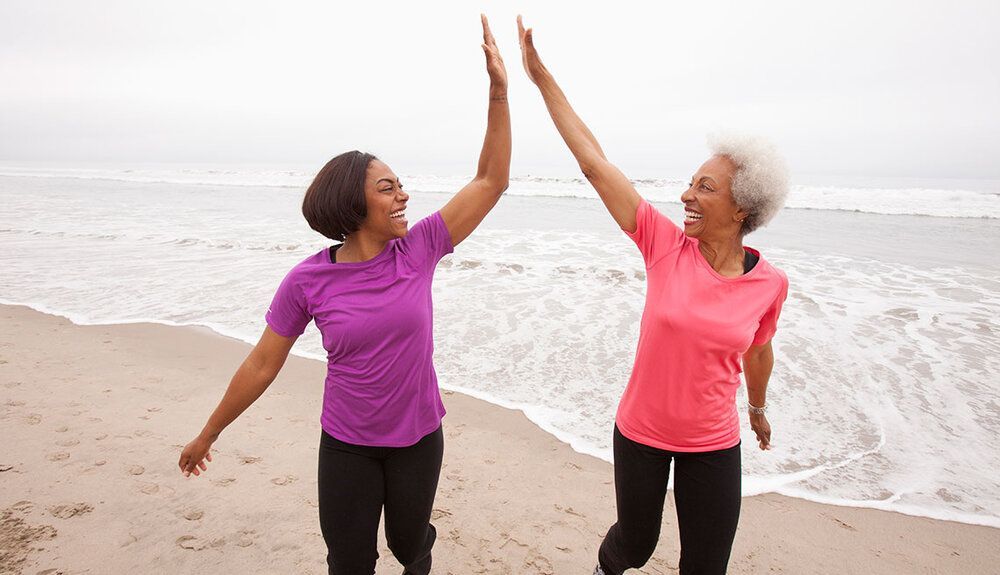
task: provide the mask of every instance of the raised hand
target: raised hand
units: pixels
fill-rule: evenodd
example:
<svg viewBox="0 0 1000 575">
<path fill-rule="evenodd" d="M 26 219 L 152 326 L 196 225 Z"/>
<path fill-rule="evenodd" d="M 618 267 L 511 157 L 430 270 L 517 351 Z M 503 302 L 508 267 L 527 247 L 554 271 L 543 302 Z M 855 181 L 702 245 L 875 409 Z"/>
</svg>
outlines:
<svg viewBox="0 0 1000 575">
<path fill-rule="evenodd" d="M 504 63 L 498 49 L 493 35 L 490 29 L 486 16 L 481 13 L 481 18 L 483 30 L 483 42 L 482 47 L 484 51 L 486 58 L 487 71 L 490 77 L 492 87 L 496 89 L 506 91 L 507 87 L 507 75 Z"/>
<path fill-rule="evenodd" d="M 522 56 L 522 62 L 525 70 L 530 80 L 537 85 L 540 77 L 546 70 L 540 59 L 538 53 L 533 44 L 533 30 L 524 28 L 522 21 L 522 17 L 518 15 L 517 20 L 519 39 Z"/>
</svg>

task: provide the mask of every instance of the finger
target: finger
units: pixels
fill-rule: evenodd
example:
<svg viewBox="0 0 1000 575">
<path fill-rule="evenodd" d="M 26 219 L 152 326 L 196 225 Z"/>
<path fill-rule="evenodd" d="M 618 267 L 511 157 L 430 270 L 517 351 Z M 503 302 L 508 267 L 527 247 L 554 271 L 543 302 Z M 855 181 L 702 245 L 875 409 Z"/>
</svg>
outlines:
<svg viewBox="0 0 1000 575">
<path fill-rule="evenodd" d="M 523 38 L 525 31 L 523 24 L 521 15 L 517 15 L 517 22 L 519 37 Z"/>
<path fill-rule="evenodd" d="M 201 462 L 199 462 L 198 467 L 203 471 L 207 470 L 207 466 L 204 460 Z"/>
<path fill-rule="evenodd" d="M 212 457 L 210 452 L 207 452 L 205 457 L 209 463 L 210 462 L 212 461 Z"/>
<path fill-rule="evenodd" d="M 192 473 L 196 476 L 200 476 L 200 472 L 196 465 L 193 468 L 192 466 L 191 473 Z"/>
<path fill-rule="evenodd" d="M 481 14 L 485 42 L 490 45 L 495 45 L 495 39 L 492 33 L 489 25 L 488 20 L 485 14 Z"/>
<path fill-rule="evenodd" d="M 525 40 L 527 45 L 533 49 L 534 48 L 533 43 L 533 29 L 530 28 L 526 30 L 525 35 Z"/>
</svg>

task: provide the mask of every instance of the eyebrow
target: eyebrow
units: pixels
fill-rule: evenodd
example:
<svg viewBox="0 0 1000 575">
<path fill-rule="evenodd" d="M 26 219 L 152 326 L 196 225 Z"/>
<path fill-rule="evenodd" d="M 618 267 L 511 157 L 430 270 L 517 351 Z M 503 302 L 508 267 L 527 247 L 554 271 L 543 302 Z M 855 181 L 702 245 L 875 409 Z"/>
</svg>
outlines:
<svg viewBox="0 0 1000 575">
<path fill-rule="evenodd" d="M 385 181 L 391 184 L 398 183 L 399 183 L 399 179 L 398 178 L 394 180 L 390 178 L 380 178 L 380 179 L 376 181 L 376 186 L 382 182 Z"/>
<path fill-rule="evenodd" d="M 712 182 L 713 184 L 717 184 L 717 182 L 712 178 L 708 176 L 703 176 L 697 180 L 700 182 L 704 180 L 708 180 Z"/>
</svg>

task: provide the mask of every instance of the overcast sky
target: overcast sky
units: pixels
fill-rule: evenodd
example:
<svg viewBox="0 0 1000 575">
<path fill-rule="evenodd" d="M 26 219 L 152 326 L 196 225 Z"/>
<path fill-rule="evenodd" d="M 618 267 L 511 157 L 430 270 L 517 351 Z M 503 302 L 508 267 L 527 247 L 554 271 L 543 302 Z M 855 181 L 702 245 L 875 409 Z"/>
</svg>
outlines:
<svg viewBox="0 0 1000 575">
<path fill-rule="evenodd" d="M 705 133 L 720 129 L 750 130 L 768 136 L 782 148 L 797 174 L 1000 178 L 1000 1 L 800 2 L 602 2 L 591 7 L 584 3 L 442 2 L 256 2 L 33 1 L 0 3 L 0 160 L 70 162 L 246 162 L 316 164 L 354 147 L 379 153 L 399 173 L 472 173 L 482 139 L 488 86 L 477 13 L 487 12 L 508 68 L 514 135 L 514 173 L 574 174 L 576 168 L 521 67 L 514 17 L 522 11 L 544 60 L 613 161 L 635 177 L 688 175 L 706 156 Z"/>
</svg>

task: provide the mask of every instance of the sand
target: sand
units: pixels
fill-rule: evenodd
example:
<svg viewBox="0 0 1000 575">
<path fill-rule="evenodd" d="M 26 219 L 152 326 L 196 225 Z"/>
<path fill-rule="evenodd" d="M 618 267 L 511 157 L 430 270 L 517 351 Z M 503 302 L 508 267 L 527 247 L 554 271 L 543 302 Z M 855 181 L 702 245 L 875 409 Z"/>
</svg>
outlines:
<svg viewBox="0 0 1000 575">
<path fill-rule="evenodd" d="M 153 325 L 81 326 L 22 307 L 0 307 L 0 573 L 69 574 L 194 572 L 219 573 L 325 573 L 325 548 L 318 528 L 315 469 L 324 364 L 292 356 L 267 393 L 220 437 L 207 475 L 185 479 L 175 466 L 182 446 L 198 432 L 249 346 L 202 329 Z M 434 574 L 590 574 L 602 536 L 615 517 L 611 465 L 574 451 L 536 427 L 522 415 L 457 393 L 445 392 L 445 460 L 433 518 L 438 531 Z M 874 510 L 828 506 L 775 495 L 745 498 L 729 573 L 856 573 L 860 574 L 995 573 L 1000 562 L 1000 530 Z M 640 574 L 677 573 L 678 544 L 673 506 L 668 503 L 658 551 Z M 381 541 L 377 574 L 399 573 L 401 568 Z"/>
</svg>

